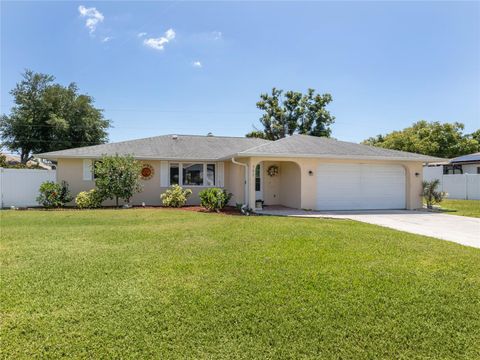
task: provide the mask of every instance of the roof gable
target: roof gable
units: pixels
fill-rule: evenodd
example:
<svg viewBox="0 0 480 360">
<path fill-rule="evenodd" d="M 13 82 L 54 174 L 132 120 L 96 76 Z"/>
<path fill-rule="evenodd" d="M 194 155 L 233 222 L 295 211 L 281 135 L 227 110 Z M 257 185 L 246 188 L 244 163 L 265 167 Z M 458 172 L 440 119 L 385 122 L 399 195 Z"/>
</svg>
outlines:
<svg viewBox="0 0 480 360">
<path fill-rule="evenodd" d="M 336 140 L 331 138 L 302 135 L 297 134 L 273 142 L 265 143 L 237 154 L 239 156 L 281 156 L 337 158 L 381 159 L 422 161 L 427 162 L 442 160 L 444 159 L 407 152 L 387 149 L 366 145 Z"/>
</svg>

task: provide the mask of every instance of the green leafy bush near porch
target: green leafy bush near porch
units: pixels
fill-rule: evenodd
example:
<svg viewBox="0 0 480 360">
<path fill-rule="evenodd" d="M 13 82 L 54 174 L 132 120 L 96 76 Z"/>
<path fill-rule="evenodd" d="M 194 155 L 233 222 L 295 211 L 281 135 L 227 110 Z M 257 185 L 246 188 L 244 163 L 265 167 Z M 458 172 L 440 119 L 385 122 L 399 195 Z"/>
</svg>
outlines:
<svg viewBox="0 0 480 360">
<path fill-rule="evenodd" d="M 202 208 L 203 207 L 210 211 L 218 211 L 222 209 L 227 205 L 231 198 L 232 194 L 227 192 L 225 189 L 215 188 L 207 188 L 209 189 L 202 190 L 199 194 Z"/>
<path fill-rule="evenodd" d="M 78 194 L 75 199 L 75 202 L 78 208 L 82 209 L 89 208 L 96 208 L 100 207 L 103 201 L 104 200 L 99 191 L 95 189 L 92 189 L 88 191 L 83 191 Z"/>
<path fill-rule="evenodd" d="M 47 208 L 56 208 L 65 206 L 66 203 L 70 202 L 73 198 L 70 193 L 67 182 L 63 181 L 59 184 L 52 181 L 47 181 L 42 183 L 39 189 L 39 195 L 36 199 L 39 204 Z"/>
<path fill-rule="evenodd" d="M 173 207 L 177 208 L 182 207 L 186 204 L 188 197 L 192 194 L 192 190 L 188 189 L 184 189 L 178 185 L 173 185 L 163 193 L 160 195 L 163 205 L 167 207 Z"/>
</svg>

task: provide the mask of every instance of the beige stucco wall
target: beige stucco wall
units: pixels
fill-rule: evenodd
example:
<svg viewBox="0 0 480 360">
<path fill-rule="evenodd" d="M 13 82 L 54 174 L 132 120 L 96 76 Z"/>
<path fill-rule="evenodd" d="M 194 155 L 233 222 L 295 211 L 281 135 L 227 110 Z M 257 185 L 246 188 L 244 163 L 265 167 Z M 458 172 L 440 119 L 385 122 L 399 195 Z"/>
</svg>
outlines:
<svg viewBox="0 0 480 360">
<path fill-rule="evenodd" d="M 255 167 L 259 162 L 264 162 L 264 172 L 267 171 L 269 164 L 277 164 L 280 169 L 280 174 L 277 181 L 281 182 L 277 191 L 276 182 L 272 189 L 273 193 L 278 191 L 278 202 L 273 202 L 272 193 L 269 194 L 268 185 L 268 181 L 264 187 L 265 204 L 278 204 L 289 206 L 295 198 L 295 190 L 300 194 L 300 206 L 291 206 L 306 209 L 315 209 L 316 205 L 317 189 L 317 170 L 319 165 L 323 163 L 341 163 L 384 164 L 397 164 L 401 165 L 405 168 L 406 178 L 406 205 L 407 209 L 416 209 L 422 207 L 421 191 L 422 187 L 423 171 L 422 162 L 396 161 L 360 160 L 328 159 L 301 158 L 279 158 L 257 157 L 243 160 L 249 164 L 249 182 L 253 184 L 255 180 Z M 285 181 L 285 186 L 281 187 L 282 169 L 286 164 L 292 162 L 296 163 L 299 167 L 300 179 L 295 182 L 293 180 L 292 171 L 286 171 L 289 179 Z M 255 204 L 255 191 L 249 191 L 249 200 L 250 204 Z M 264 179 L 269 178 L 264 173 Z M 312 171 L 312 175 L 309 175 L 309 171 Z"/>
<path fill-rule="evenodd" d="M 301 208 L 301 171 L 300 166 L 293 162 L 281 162 L 279 169 L 280 189 L 281 204 L 288 207 L 295 208 Z"/>
<path fill-rule="evenodd" d="M 356 163 L 399 164 L 405 167 L 406 173 L 406 205 L 408 209 L 420 208 L 422 204 L 420 195 L 422 187 L 423 169 L 421 162 L 404 162 L 364 160 L 358 161 L 334 159 L 292 158 L 259 158 L 245 158 L 236 160 L 248 164 L 248 173 L 249 182 L 247 188 L 249 201 L 252 207 L 255 202 L 255 166 L 260 162 L 264 161 L 263 184 L 264 198 L 265 204 L 272 205 L 279 204 L 295 208 L 314 209 L 316 204 L 317 179 L 316 175 L 318 166 L 322 163 Z M 57 182 L 64 180 L 68 182 L 73 195 L 79 194 L 78 192 L 94 188 L 94 181 L 83 181 L 83 159 L 58 159 L 57 174 Z M 152 165 L 155 172 L 151 180 L 141 181 L 144 190 L 132 198 L 133 205 L 140 205 L 143 201 L 148 205 L 161 205 L 160 196 L 167 188 L 160 186 L 160 161 L 156 160 L 144 161 Z M 234 164 L 230 161 L 224 161 L 224 187 L 234 195 L 230 204 L 244 203 L 244 167 Z M 198 192 L 206 187 L 189 187 L 194 191 L 187 204 L 199 204 Z M 273 164 L 279 166 L 280 172 L 279 176 L 271 177 L 266 174 L 268 167 Z M 104 204 L 113 204 L 113 200 Z M 309 175 L 310 170 L 314 173 Z"/>
<path fill-rule="evenodd" d="M 79 192 L 89 190 L 96 186 L 93 180 L 89 181 L 83 180 L 83 159 L 58 159 L 57 172 L 57 181 L 66 180 L 72 193 L 75 197 Z M 157 206 L 162 205 L 160 195 L 169 187 L 160 187 L 160 160 L 141 161 L 150 164 L 154 169 L 154 174 L 152 178 L 148 180 L 140 180 L 143 189 L 142 192 L 135 194 L 131 201 L 132 205 L 141 205 L 143 201 L 148 206 Z M 234 198 L 232 198 L 232 203 L 235 204 L 235 200 L 239 199 L 243 204 L 243 183 L 244 175 L 242 167 L 226 162 L 224 165 L 224 183 L 227 190 L 235 194 Z M 198 193 L 207 187 L 199 186 L 185 186 L 185 188 L 190 188 L 192 193 L 187 202 L 188 205 L 195 205 L 200 203 Z M 114 200 L 107 200 L 103 205 L 114 205 Z"/>
<path fill-rule="evenodd" d="M 226 161 L 224 164 L 224 188 L 229 192 L 233 194 L 230 204 L 234 206 L 237 202 L 241 204 L 245 203 L 244 197 L 245 179 L 245 169 L 243 166 L 234 164 L 230 161 Z"/>
</svg>

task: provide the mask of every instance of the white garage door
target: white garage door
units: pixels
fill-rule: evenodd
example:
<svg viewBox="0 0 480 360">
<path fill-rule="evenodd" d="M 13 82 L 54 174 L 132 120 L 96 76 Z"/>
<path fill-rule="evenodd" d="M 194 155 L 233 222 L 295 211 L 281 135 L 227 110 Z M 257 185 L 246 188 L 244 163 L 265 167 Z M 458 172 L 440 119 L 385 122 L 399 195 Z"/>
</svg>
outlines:
<svg viewBox="0 0 480 360">
<path fill-rule="evenodd" d="M 356 210 L 379 209 L 404 209 L 406 206 L 405 200 L 406 196 L 405 169 L 399 165 L 346 164 L 323 164 L 319 166 L 317 173 L 318 185 L 317 194 L 317 210 Z"/>
</svg>

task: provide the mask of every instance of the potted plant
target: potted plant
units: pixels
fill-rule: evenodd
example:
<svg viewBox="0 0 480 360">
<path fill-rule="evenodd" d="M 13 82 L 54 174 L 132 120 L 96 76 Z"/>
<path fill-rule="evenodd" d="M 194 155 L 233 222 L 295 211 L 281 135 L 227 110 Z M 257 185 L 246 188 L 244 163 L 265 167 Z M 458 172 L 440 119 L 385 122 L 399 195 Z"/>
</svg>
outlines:
<svg viewBox="0 0 480 360">
<path fill-rule="evenodd" d="M 255 208 L 258 209 L 262 209 L 263 207 L 263 205 L 264 201 L 260 199 L 259 199 L 255 201 Z"/>
</svg>

